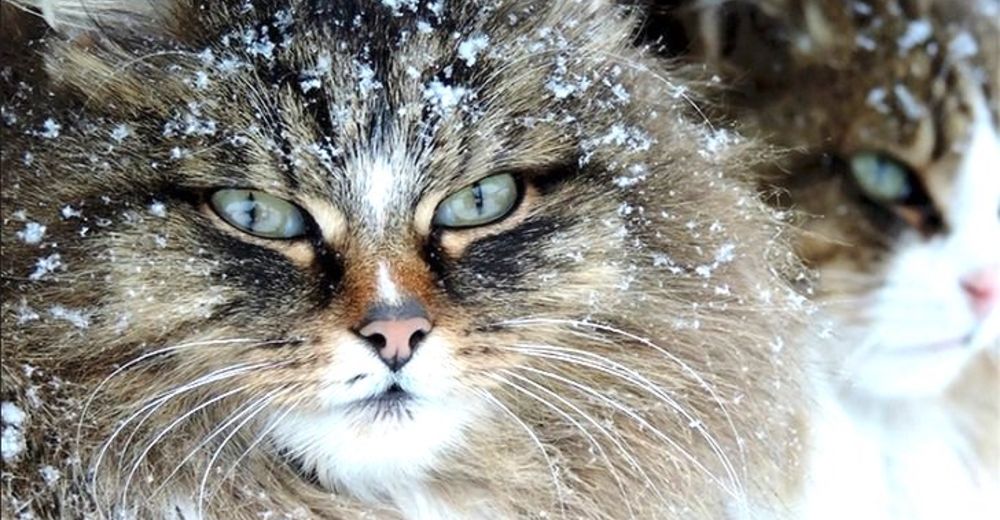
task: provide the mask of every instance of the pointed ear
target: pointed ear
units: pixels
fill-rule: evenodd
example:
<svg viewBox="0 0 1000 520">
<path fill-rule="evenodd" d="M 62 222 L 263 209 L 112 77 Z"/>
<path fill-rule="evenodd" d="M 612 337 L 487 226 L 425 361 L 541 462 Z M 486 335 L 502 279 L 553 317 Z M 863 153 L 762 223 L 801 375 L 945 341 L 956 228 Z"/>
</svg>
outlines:
<svg viewBox="0 0 1000 520">
<path fill-rule="evenodd" d="M 174 47 L 178 41 L 176 28 L 182 26 L 176 15 L 192 2 L 188 0 L 2 0 L 35 20 L 44 20 L 51 30 L 46 32 L 38 61 L 44 74 L 39 75 L 38 81 L 44 81 L 49 89 L 61 91 L 70 96 L 78 96 L 95 108 L 102 103 L 119 111 L 168 111 L 170 103 L 183 98 L 188 87 L 181 80 L 156 68 L 136 67 L 151 50 Z M 157 85 L 155 97 L 149 94 L 149 84 Z"/>
<path fill-rule="evenodd" d="M 148 36 L 155 36 L 164 32 L 166 28 L 164 23 L 168 18 L 172 3 L 168 0 L 9 0 L 14 6 L 42 17 L 49 27 L 70 41 L 84 42 L 133 34 L 142 34 Z"/>
<path fill-rule="evenodd" d="M 714 71 L 726 77 L 730 81 L 766 84 L 792 67 L 820 61 L 828 63 L 850 49 L 842 46 L 854 43 L 854 35 L 844 33 L 853 31 L 851 3 L 813 0 L 674 0 L 655 3 L 661 8 L 651 10 L 651 24 L 669 23 L 682 25 L 686 38 L 685 47 L 680 54 L 709 64 Z"/>
<path fill-rule="evenodd" d="M 43 22 L 29 11 L 19 4 L 0 0 L 0 55 L 6 57 L 10 55 L 12 59 L 16 59 L 17 49 L 21 49 L 30 40 L 39 38 L 45 29 Z M 3 63 L 9 63 L 6 59 Z"/>
</svg>

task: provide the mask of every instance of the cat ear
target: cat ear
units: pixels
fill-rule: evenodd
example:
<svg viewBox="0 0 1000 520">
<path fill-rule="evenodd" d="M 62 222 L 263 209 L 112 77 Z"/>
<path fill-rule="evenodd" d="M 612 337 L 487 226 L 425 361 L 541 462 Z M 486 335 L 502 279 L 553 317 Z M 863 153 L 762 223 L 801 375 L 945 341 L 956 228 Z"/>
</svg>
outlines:
<svg viewBox="0 0 1000 520">
<path fill-rule="evenodd" d="M 853 30 L 851 3 L 810 0 L 676 0 L 657 3 L 651 12 L 650 25 L 669 24 L 682 26 L 685 36 L 683 49 L 674 49 L 670 54 L 689 56 L 707 63 L 716 71 L 731 81 L 766 84 L 782 75 L 793 65 L 800 66 L 813 62 L 829 63 L 840 55 L 849 56 L 849 48 L 841 48 L 845 43 L 854 41 L 853 35 L 844 34 Z"/>
<path fill-rule="evenodd" d="M 46 35 L 40 62 L 47 88 L 82 96 L 92 107 L 105 106 L 120 112 L 136 113 L 141 112 L 168 113 L 172 104 L 184 98 L 187 86 L 176 77 L 156 68 L 137 67 L 149 48 L 158 48 L 157 41 L 165 42 L 169 48 L 179 41 L 177 28 L 185 25 L 177 15 L 188 4 L 188 0 L 12 0 L 16 7 L 44 19 L 51 31 Z M 149 93 L 150 84 L 157 85 L 155 97 Z M 193 21 L 188 27 L 197 26 Z"/>
<path fill-rule="evenodd" d="M 166 23 L 172 2 L 168 0 L 10 0 L 15 6 L 40 16 L 50 28 L 69 41 L 84 44 L 97 40 L 114 39 L 132 34 L 151 36 L 163 35 L 168 27 Z"/>
</svg>

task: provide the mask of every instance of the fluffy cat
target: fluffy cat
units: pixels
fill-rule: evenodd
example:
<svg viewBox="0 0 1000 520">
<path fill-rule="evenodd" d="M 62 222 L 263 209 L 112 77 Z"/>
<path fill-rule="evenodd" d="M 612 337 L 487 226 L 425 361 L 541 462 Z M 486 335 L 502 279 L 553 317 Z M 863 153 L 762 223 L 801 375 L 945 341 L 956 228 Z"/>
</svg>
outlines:
<svg viewBox="0 0 1000 520">
<path fill-rule="evenodd" d="M 775 178 L 780 187 L 775 203 L 804 210 L 810 216 L 797 246 L 807 263 L 818 270 L 817 297 L 833 317 L 837 348 L 823 351 L 830 381 L 813 421 L 812 464 L 804 514 L 806 518 L 1000 518 L 1000 373 L 996 360 L 1000 327 L 1000 2 L 935 0 L 787 1 L 659 3 L 645 37 L 671 27 L 668 51 L 704 62 L 728 90 L 717 106 L 724 115 L 789 152 Z"/>
<path fill-rule="evenodd" d="M 774 502 L 796 481 L 802 357 L 795 341 L 804 304 L 783 278 L 795 268 L 776 220 L 754 195 L 747 176 L 762 152 L 744 140 L 722 139 L 693 115 L 684 88 L 629 45 L 635 20 L 619 7 L 596 1 L 162 1 L 40 2 L 42 15 L 54 28 L 37 47 L 4 55 L 3 150 L 3 305 L 4 507 L 13 517 L 334 518 L 694 518 L 747 517 L 755 504 Z"/>
</svg>

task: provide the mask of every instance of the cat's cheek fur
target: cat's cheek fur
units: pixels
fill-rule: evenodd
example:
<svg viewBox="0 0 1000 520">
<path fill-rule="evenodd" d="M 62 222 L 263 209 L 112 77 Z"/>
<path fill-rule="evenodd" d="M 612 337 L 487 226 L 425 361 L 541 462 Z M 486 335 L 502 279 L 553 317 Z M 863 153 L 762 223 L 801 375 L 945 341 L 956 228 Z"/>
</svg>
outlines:
<svg viewBox="0 0 1000 520">
<path fill-rule="evenodd" d="M 946 202 L 949 233 L 928 239 L 913 231 L 906 232 L 897 243 L 895 253 L 887 269 L 885 284 L 874 294 L 874 302 L 869 310 L 871 325 L 846 369 L 861 388 L 886 397 L 939 395 L 956 379 L 970 360 L 984 347 L 995 347 L 1000 337 L 1000 310 L 995 306 L 983 316 L 977 316 L 961 281 L 979 270 L 1000 269 L 1000 177 L 1000 137 L 989 116 L 982 109 L 970 135 L 967 151 L 957 171 L 951 197 Z"/>
</svg>

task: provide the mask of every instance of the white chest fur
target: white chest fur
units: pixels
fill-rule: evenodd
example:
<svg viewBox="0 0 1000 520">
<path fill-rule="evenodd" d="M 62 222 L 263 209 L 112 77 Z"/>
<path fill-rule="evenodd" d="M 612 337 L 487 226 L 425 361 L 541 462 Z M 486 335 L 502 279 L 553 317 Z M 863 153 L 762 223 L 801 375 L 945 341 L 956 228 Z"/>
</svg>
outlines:
<svg viewBox="0 0 1000 520">
<path fill-rule="evenodd" d="M 812 520 L 841 519 L 864 520 L 972 520 L 1000 518 L 1000 485 L 983 467 L 955 419 L 947 413 L 947 408 L 936 402 L 883 404 L 879 408 L 857 409 L 828 391 L 819 406 L 820 412 L 814 417 L 810 468 L 801 518 Z"/>
</svg>

